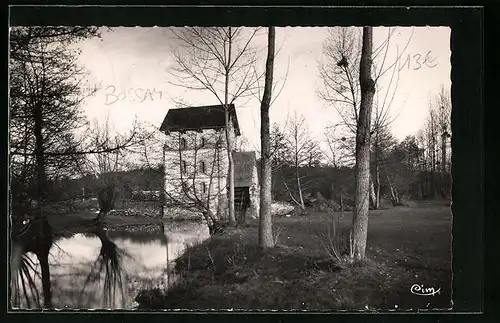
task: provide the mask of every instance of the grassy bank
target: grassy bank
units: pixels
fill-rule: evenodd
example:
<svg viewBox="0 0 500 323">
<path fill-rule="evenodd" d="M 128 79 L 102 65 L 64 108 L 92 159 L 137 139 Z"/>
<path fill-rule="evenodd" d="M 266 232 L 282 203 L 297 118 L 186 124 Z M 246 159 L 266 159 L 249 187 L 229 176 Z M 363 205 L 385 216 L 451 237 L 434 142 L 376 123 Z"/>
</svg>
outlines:
<svg viewBox="0 0 500 323">
<path fill-rule="evenodd" d="M 371 211 L 368 237 L 367 262 L 362 265 L 351 265 L 341 268 L 329 257 L 325 248 L 326 230 L 333 218 L 339 216 L 339 228 L 347 228 L 351 221 L 351 213 L 316 213 L 301 217 L 275 218 L 274 230 L 280 232 L 277 247 L 263 254 L 257 246 L 258 225 L 255 221 L 243 228 L 229 230 L 219 237 L 214 237 L 204 243 L 188 249 L 177 262 L 176 270 L 183 278 L 180 283 L 165 295 L 156 290 L 142 291 L 136 299 L 142 308 L 225 309 L 296 309 L 325 310 L 392 309 L 396 310 L 450 308 L 451 294 L 451 216 L 449 208 L 441 204 L 421 203 L 408 208 L 403 207 L 385 210 Z M 422 296 L 411 293 L 410 289 L 413 284 L 441 290 L 433 296 Z"/>
</svg>

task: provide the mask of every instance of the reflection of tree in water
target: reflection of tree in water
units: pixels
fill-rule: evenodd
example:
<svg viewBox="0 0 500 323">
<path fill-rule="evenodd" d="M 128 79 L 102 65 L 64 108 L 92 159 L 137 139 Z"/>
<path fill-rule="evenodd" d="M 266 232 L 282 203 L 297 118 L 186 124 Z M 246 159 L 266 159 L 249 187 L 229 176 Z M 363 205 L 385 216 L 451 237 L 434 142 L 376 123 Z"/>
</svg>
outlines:
<svg viewBox="0 0 500 323">
<path fill-rule="evenodd" d="M 135 236 L 129 232 L 117 232 L 109 231 L 101 224 L 96 224 L 94 228 L 93 232 L 99 239 L 101 243 L 101 248 L 98 257 L 92 265 L 83 287 L 80 292 L 80 299 L 78 303 L 85 307 L 90 307 L 96 298 L 102 297 L 100 306 L 106 308 L 126 308 L 130 307 L 135 295 L 138 291 L 137 287 L 151 287 L 163 284 L 156 279 L 164 278 L 165 290 L 171 283 L 171 277 L 172 273 L 168 264 L 171 260 L 169 254 L 169 239 L 167 235 L 163 224 L 155 225 L 151 226 L 154 232 L 146 232 L 149 237 L 148 242 L 156 236 L 166 248 L 166 257 L 167 263 L 164 269 L 160 272 L 156 272 L 155 278 L 141 278 L 125 271 L 127 269 L 134 267 L 145 274 L 149 269 L 142 264 L 137 263 L 125 250 L 120 248 L 111 240 L 110 236 L 120 237 L 123 233 L 124 238 L 134 241 L 142 242 L 145 237 L 141 238 L 145 233 Z M 89 298 L 84 302 L 85 296 Z M 123 265 L 126 261 L 127 268 Z M 159 273 L 161 277 L 156 277 Z M 97 296 L 95 291 L 99 291 Z M 97 284 L 99 287 L 95 288 Z"/>
<path fill-rule="evenodd" d="M 33 302 L 33 307 L 41 307 L 40 297 L 40 293 L 36 284 L 35 279 L 37 278 L 41 279 L 41 274 L 36 270 L 36 265 L 26 254 L 22 254 L 18 272 L 17 273 L 19 278 L 14 280 L 11 286 L 11 305 L 16 308 L 20 307 L 22 303 L 21 296 L 26 303 L 28 308 L 32 308 L 32 300 Z M 20 291 L 22 285 L 22 294 Z"/>
<path fill-rule="evenodd" d="M 29 206 L 20 211 L 15 213 L 23 215 L 12 216 L 10 239 L 11 243 L 10 258 L 10 298 L 12 307 L 20 307 L 25 304 L 28 308 L 41 308 L 40 295 L 36 282 L 37 278 L 41 280 L 42 284 L 42 292 L 45 308 L 52 308 L 52 295 L 51 288 L 50 271 L 48 259 L 49 253 L 53 243 L 52 229 L 46 218 L 32 212 Z M 35 254 L 39 262 L 41 272 L 38 272 L 37 266 L 34 262 L 28 255 L 29 252 Z"/>
<path fill-rule="evenodd" d="M 81 237 L 98 237 L 100 246 L 99 253 L 83 260 L 81 254 L 71 252 L 72 243 L 65 240 L 58 241 L 52 234 L 51 225 L 41 223 L 39 228 L 31 227 L 33 241 L 27 239 L 24 243 L 26 228 L 17 228 L 14 233 L 11 256 L 11 274 L 14 274 L 11 285 L 11 302 L 13 307 L 31 308 L 52 307 L 52 301 L 56 307 L 88 308 L 132 308 L 135 297 L 142 290 L 159 289 L 165 292 L 176 280 L 177 276 L 172 263 L 184 244 L 182 233 L 180 240 L 177 234 L 165 229 L 165 224 L 158 224 L 108 231 L 103 224 L 96 224 L 86 230 Z M 165 256 L 149 260 L 147 249 L 160 247 L 165 250 Z M 133 251 L 124 246 L 130 243 L 145 252 L 143 261 L 128 254 Z M 46 260 L 39 259 L 46 253 L 38 251 L 37 260 L 28 253 L 40 248 L 47 251 Z M 124 239 L 125 245 L 120 248 L 121 244 L 114 239 Z M 52 255 L 49 272 L 48 249 Z M 53 299 L 51 288 L 57 293 Z M 52 274 L 52 283 L 47 273 Z M 72 241 L 73 237 L 64 238 Z M 44 278 L 44 271 L 49 279 Z M 43 236 L 46 241 L 39 240 Z"/>
<path fill-rule="evenodd" d="M 107 308 L 126 307 L 127 293 L 127 286 L 128 276 L 124 270 L 123 263 L 124 258 L 131 258 L 129 254 L 124 250 L 118 247 L 109 237 L 107 233 L 107 229 L 101 224 L 96 224 L 93 231 L 95 235 L 99 238 L 101 245 L 99 255 L 93 264 L 81 291 L 80 304 L 84 304 L 83 299 L 86 289 L 90 285 L 102 283 L 102 306 Z M 88 304 L 93 300 L 89 299 Z M 94 294 L 92 298 L 96 298 Z"/>
</svg>

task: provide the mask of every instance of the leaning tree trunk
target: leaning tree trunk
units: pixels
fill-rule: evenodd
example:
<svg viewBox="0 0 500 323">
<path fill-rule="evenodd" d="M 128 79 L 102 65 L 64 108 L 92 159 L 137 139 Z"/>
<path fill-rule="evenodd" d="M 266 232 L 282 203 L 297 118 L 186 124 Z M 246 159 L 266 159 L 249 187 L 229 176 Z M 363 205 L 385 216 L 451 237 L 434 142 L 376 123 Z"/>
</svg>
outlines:
<svg viewBox="0 0 500 323">
<path fill-rule="evenodd" d="M 376 196 L 374 184 L 372 178 L 371 174 L 370 176 L 370 203 L 373 209 L 377 209 Z"/>
<path fill-rule="evenodd" d="M 300 174 L 298 165 L 296 165 L 296 175 L 297 187 L 299 196 L 299 200 L 300 206 L 302 211 L 305 211 L 305 205 L 302 192 L 302 186 L 300 180 Z"/>
<path fill-rule="evenodd" d="M 391 197 L 391 201 L 394 207 L 400 205 L 399 194 L 398 196 L 397 190 L 392 184 L 392 183 L 388 175 L 386 175 L 387 177 L 388 184 L 390 189 Z"/>
<path fill-rule="evenodd" d="M 269 110 L 271 101 L 272 91 L 275 45 L 275 27 L 269 27 L 268 36 L 268 52 L 266 64 L 265 84 L 262 102 L 261 103 L 261 167 L 260 206 L 259 229 L 259 244 L 264 250 L 274 246 L 272 234 L 271 201 L 272 169 L 270 151 L 270 125 Z"/>
<path fill-rule="evenodd" d="M 367 240 L 369 204 L 370 160 L 370 130 L 373 99 L 375 92 L 375 83 L 371 76 L 373 38 L 372 27 L 363 27 L 363 40 L 361 57 L 360 62 L 360 73 L 359 77 L 361 92 L 361 100 L 357 125 L 356 140 L 355 192 L 355 201 L 351 237 L 351 247 L 350 253 L 351 259 L 358 260 L 364 260 Z"/>
</svg>

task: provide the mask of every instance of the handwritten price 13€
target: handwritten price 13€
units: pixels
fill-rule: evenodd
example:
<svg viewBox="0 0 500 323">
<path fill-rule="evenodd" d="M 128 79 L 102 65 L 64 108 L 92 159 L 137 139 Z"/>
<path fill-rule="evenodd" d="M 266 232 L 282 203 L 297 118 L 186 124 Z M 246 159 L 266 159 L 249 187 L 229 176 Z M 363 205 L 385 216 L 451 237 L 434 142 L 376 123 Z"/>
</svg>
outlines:
<svg viewBox="0 0 500 323">
<path fill-rule="evenodd" d="M 412 69 L 413 70 L 418 70 L 424 67 L 433 68 L 437 66 L 437 58 L 432 55 L 432 51 L 428 51 L 424 56 L 420 53 L 409 54 L 403 57 L 403 58 L 400 62 L 399 67 L 399 71 L 406 69 L 408 70 Z"/>
</svg>

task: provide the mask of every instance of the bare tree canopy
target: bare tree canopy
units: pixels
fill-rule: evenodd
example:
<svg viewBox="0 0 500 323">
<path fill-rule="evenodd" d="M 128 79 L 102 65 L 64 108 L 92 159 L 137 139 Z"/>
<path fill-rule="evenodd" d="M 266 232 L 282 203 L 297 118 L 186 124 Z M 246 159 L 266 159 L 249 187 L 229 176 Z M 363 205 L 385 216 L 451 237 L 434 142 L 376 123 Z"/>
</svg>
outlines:
<svg viewBox="0 0 500 323">
<path fill-rule="evenodd" d="M 335 158 L 340 158 L 339 153 L 343 158 L 343 162 L 348 165 L 353 165 L 355 157 L 355 138 L 358 130 L 361 99 L 360 69 L 362 48 L 362 36 L 361 29 L 356 27 L 336 27 L 329 30 L 329 36 L 325 41 L 323 49 L 324 58 L 319 65 L 319 75 L 323 82 L 318 92 L 318 96 L 330 106 L 335 108 L 341 121 L 330 125 L 325 134 L 330 156 L 335 152 Z M 388 28 L 387 37 L 377 46 L 372 49 L 373 78 L 378 88 L 373 105 L 370 128 L 373 147 L 379 147 L 383 145 L 377 142 L 384 136 L 378 133 L 386 132 L 391 123 L 396 119 L 398 115 L 392 115 L 391 110 L 393 101 L 398 88 L 399 80 L 399 62 L 410 42 L 411 36 L 400 53 L 397 47 L 396 58 L 392 61 L 387 61 L 388 54 L 396 28 Z M 378 157 L 373 164 L 375 181 L 370 180 L 372 194 L 371 199 L 374 208 L 378 208 L 379 198 L 375 191 L 380 191 Z M 381 89 L 380 78 L 384 78 L 384 85 L 385 89 Z"/>
<path fill-rule="evenodd" d="M 331 126 L 340 126 L 345 129 L 337 130 L 342 137 L 355 136 L 357 129 L 361 99 L 361 88 L 359 78 L 359 70 L 361 59 L 362 37 L 361 29 L 357 27 L 336 27 L 330 29 L 328 36 L 324 43 L 323 50 L 324 57 L 319 64 L 319 74 L 322 84 L 317 92 L 319 98 L 335 109 L 341 121 Z M 391 116 L 391 107 L 399 84 L 399 71 L 398 64 L 410 42 L 411 35 L 401 52 L 398 51 L 394 60 L 388 62 L 388 54 L 393 36 L 398 28 L 388 28 L 387 37 L 377 46 L 372 50 L 373 62 L 373 77 L 378 89 L 375 99 L 373 113 L 372 131 L 377 131 L 377 129 L 388 125 L 398 116 Z M 381 88 L 380 79 L 384 78 L 384 89 Z"/>
<path fill-rule="evenodd" d="M 220 104 L 233 104 L 237 99 L 251 96 L 257 90 L 258 82 L 265 76 L 262 72 L 255 76 L 255 66 L 259 58 L 258 54 L 261 49 L 254 46 L 253 41 L 259 34 L 259 28 L 227 27 L 186 27 L 182 28 L 171 28 L 174 38 L 174 47 L 171 52 L 175 64 L 169 70 L 170 74 L 174 77 L 170 84 L 192 90 L 208 91 L 213 94 Z"/>
<path fill-rule="evenodd" d="M 171 84 L 187 89 L 211 92 L 225 110 L 226 128 L 225 126 L 228 164 L 228 182 L 229 222 L 234 224 L 236 220 L 234 210 L 234 163 L 232 157 L 232 152 L 234 148 L 234 139 L 230 128 L 229 105 L 234 103 L 237 99 L 252 96 L 259 84 L 259 80 L 263 77 L 264 73 L 256 73 L 256 67 L 259 49 L 253 45 L 253 40 L 259 32 L 259 28 L 225 27 L 186 27 L 178 29 L 171 28 L 175 41 L 175 47 L 172 51 L 174 66 L 169 70 L 174 79 Z"/>
<path fill-rule="evenodd" d="M 294 169 L 295 175 L 293 182 L 293 186 L 285 181 L 283 182 L 292 200 L 303 210 L 305 210 L 303 192 L 309 183 L 307 179 L 301 175 L 300 170 L 303 167 L 316 167 L 320 165 L 322 157 L 322 153 L 317 142 L 313 138 L 308 127 L 307 121 L 303 115 L 298 115 L 296 112 L 289 121 L 285 130 L 284 135 L 276 139 L 283 140 L 283 147 L 278 147 L 283 154 L 284 159 L 284 163 Z"/>
<path fill-rule="evenodd" d="M 39 185 L 31 183 L 31 187 L 43 186 L 46 178 L 74 173 L 76 165 L 82 160 L 73 153 L 78 150 L 79 144 L 74 132 L 86 125 L 85 119 L 80 110 L 81 104 L 86 97 L 81 90 L 85 79 L 85 72 L 76 62 L 78 52 L 67 46 L 83 38 L 97 36 L 97 28 L 63 27 L 15 27 L 10 29 L 10 58 L 9 65 L 10 87 L 10 153 L 11 173 L 15 192 L 17 185 L 25 186 L 36 177 Z"/>
</svg>

